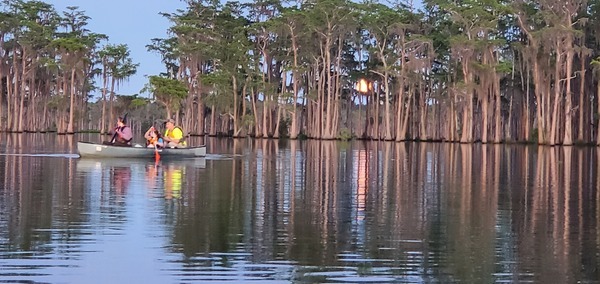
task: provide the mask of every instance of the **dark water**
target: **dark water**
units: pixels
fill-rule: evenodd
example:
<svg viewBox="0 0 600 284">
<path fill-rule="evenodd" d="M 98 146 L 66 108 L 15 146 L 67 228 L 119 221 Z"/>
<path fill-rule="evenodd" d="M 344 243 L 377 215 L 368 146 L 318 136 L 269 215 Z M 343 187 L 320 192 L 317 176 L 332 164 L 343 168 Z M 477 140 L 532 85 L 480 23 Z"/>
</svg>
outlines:
<svg viewBox="0 0 600 284">
<path fill-rule="evenodd" d="M 0 142 L 0 282 L 97 283 L 192 283 L 205 282 L 236 283 L 550 283 L 599 283 L 600 275 L 600 183 L 599 152 L 595 148 L 441 144 L 376 142 L 343 144 L 339 142 L 208 139 L 195 138 L 192 144 L 207 142 L 208 158 L 177 161 L 77 159 L 75 143 L 77 139 L 100 140 L 97 136 L 72 137 L 49 134 L 1 134 Z"/>
</svg>

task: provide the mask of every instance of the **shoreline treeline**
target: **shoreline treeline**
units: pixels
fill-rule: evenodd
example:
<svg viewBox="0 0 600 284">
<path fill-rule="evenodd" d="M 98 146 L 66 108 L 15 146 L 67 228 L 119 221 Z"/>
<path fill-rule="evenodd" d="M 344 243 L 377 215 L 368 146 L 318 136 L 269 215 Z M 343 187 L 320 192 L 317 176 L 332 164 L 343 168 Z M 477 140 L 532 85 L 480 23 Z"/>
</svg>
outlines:
<svg viewBox="0 0 600 284">
<path fill-rule="evenodd" d="M 254 0 L 252 3 L 186 0 L 187 8 L 165 15 L 170 21 L 169 38 L 155 39 L 148 46 L 149 51 L 160 53 L 166 68 L 164 74 L 150 76 L 146 90 L 153 94 L 152 101 L 137 97 L 120 99 L 129 103 L 110 105 L 116 101 L 110 82 L 118 83 L 132 73 L 104 72 L 103 97 L 98 102 L 87 102 L 89 80 L 76 81 L 92 74 L 85 72 L 87 57 L 55 43 L 54 52 L 66 55 L 61 71 L 53 76 L 61 95 L 46 96 L 46 104 L 39 104 L 34 112 L 30 103 L 23 111 L 49 116 L 51 111 L 61 113 L 59 133 L 87 128 L 105 129 L 86 111 L 72 114 L 66 112 L 74 107 L 39 111 L 39 105 L 49 108 L 50 102 L 70 100 L 70 106 L 80 104 L 99 113 L 100 105 L 109 104 L 109 115 L 113 115 L 118 107 L 131 108 L 133 105 L 142 115 L 149 106 L 177 119 L 191 135 L 350 139 L 352 138 L 404 141 L 404 140 L 451 141 L 465 143 L 531 142 L 550 145 L 570 145 L 576 143 L 599 144 L 598 111 L 600 109 L 598 42 L 600 1 L 500 1 L 500 0 L 447 1 L 447 0 L 426 0 L 418 11 L 410 4 L 398 3 L 388 6 L 372 1 L 357 3 L 343 0 L 281 2 L 276 0 Z M 4 70 L 0 74 L 5 86 L 7 81 L 15 83 L 10 93 L 4 89 L 3 116 L 30 101 L 17 93 L 32 89 L 14 82 L 30 82 L 31 86 L 45 86 L 50 80 L 38 80 L 39 84 L 27 77 L 34 73 L 19 67 L 21 75 L 7 76 L 11 64 L 21 64 L 23 55 L 28 55 L 27 48 L 14 59 L 5 51 L 7 45 L 0 46 Z M 48 119 L 40 118 L 31 123 L 30 130 L 48 127 Z M 10 130 L 26 130 L 18 124 L 8 123 Z M 365 90 L 356 91 L 355 86 L 363 78 Z M 138 120 L 151 120 L 147 115 Z"/>
</svg>

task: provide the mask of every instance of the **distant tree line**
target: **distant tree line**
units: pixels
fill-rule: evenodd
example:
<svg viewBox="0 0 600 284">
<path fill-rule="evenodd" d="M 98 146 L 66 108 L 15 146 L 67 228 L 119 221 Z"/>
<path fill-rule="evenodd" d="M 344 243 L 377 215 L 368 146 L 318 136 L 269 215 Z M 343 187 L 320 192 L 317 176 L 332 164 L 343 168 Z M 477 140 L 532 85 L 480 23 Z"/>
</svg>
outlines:
<svg viewBox="0 0 600 284">
<path fill-rule="evenodd" d="M 600 106 L 600 54 L 600 0 L 549 0 L 527 1 L 473 0 L 469 1 L 425 0 L 417 11 L 412 2 L 380 3 L 376 1 L 316 0 L 286 2 L 275 0 L 256 0 L 250 3 L 187 0 L 185 9 L 163 15 L 170 20 L 169 37 L 151 40 L 147 50 L 160 54 L 165 65 L 165 73 L 150 77 L 143 90 L 152 93 L 152 100 L 142 98 L 124 99 L 120 107 L 138 109 L 141 121 L 152 119 L 145 112 L 152 103 L 154 109 L 178 120 L 189 134 L 288 138 L 406 140 L 498 143 L 517 141 L 552 145 L 582 143 L 600 144 L 598 113 Z M 118 100 L 113 87 L 134 73 L 137 66 L 130 61 L 126 45 L 97 46 L 106 37 L 86 30 L 87 17 L 73 7 L 59 17 L 49 5 L 35 1 L 4 1 L 0 30 L 1 125 L 10 131 L 39 130 L 55 126 L 58 132 L 70 133 L 87 125 L 105 131 L 105 115 L 111 122 Z M 88 103 L 94 77 L 102 78 L 102 97 L 98 102 Z M 89 110 L 101 107 L 102 119 L 90 120 Z M 356 89 L 358 81 L 367 88 Z"/>
</svg>

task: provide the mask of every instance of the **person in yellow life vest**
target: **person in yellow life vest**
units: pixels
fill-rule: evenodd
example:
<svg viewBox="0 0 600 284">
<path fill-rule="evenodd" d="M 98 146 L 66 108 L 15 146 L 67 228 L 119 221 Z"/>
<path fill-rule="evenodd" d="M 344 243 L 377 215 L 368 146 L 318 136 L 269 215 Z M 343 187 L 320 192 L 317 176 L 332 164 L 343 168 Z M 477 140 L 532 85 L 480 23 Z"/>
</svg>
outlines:
<svg viewBox="0 0 600 284">
<path fill-rule="evenodd" d="M 166 147 L 175 148 L 184 148 L 188 146 L 184 140 L 183 130 L 180 127 L 175 125 L 175 121 L 172 119 L 167 119 L 166 124 L 166 129 L 165 133 L 163 137 L 165 144 L 166 142 Z"/>
</svg>

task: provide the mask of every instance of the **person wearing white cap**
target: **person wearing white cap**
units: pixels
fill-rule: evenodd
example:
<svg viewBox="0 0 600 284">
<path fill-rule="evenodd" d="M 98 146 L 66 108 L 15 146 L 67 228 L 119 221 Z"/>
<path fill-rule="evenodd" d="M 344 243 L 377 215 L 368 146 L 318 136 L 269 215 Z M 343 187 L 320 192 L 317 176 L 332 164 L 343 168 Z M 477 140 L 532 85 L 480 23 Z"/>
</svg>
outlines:
<svg viewBox="0 0 600 284">
<path fill-rule="evenodd" d="M 185 141 L 183 140 L 184 138 L 183 131 L 180 127 L 175 125 L 175 121 L 172 119 L 167 119 L 166 124 L 166 130 L 163 138 L 165 142 L 167 147 L 173 148 L 177 147 L 178 148 L 184 148 L 187 146 Z"/>
</svg>

